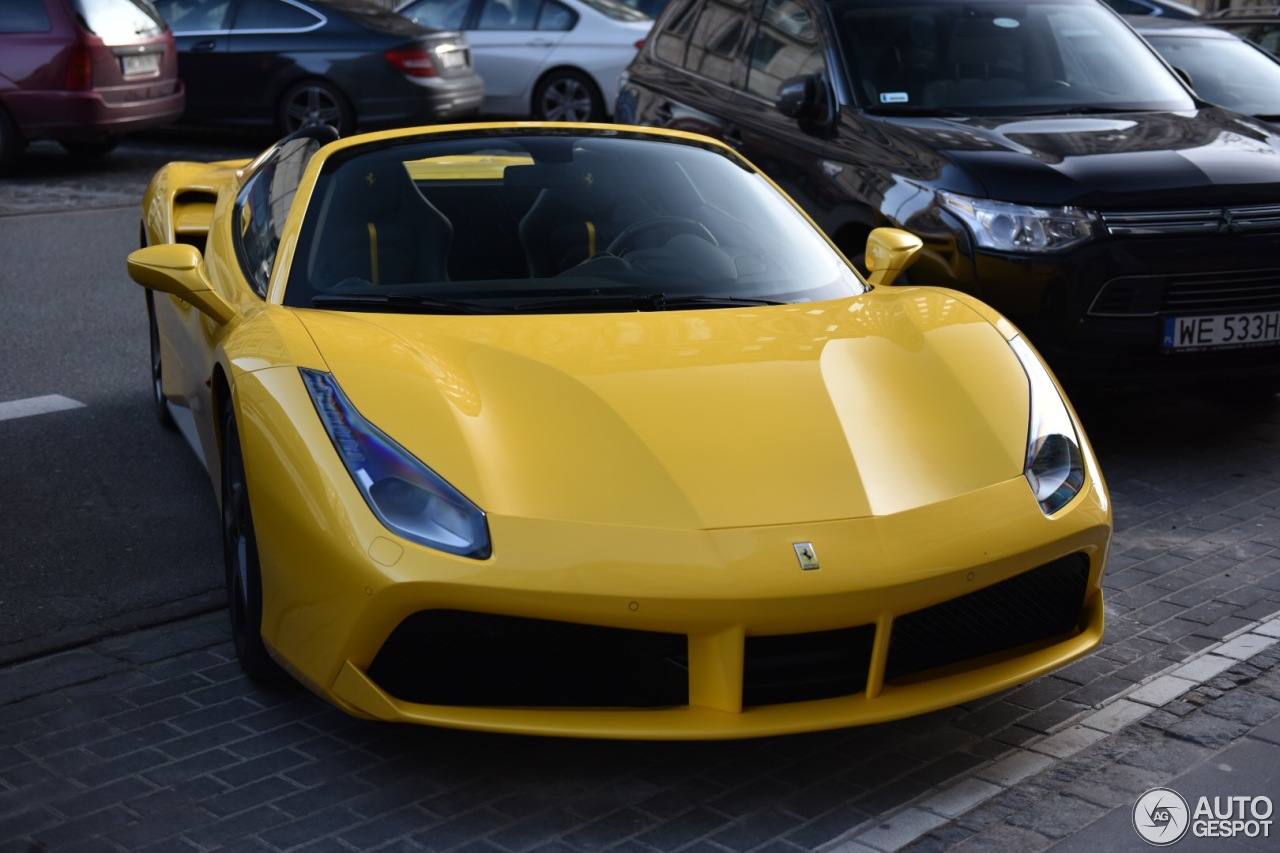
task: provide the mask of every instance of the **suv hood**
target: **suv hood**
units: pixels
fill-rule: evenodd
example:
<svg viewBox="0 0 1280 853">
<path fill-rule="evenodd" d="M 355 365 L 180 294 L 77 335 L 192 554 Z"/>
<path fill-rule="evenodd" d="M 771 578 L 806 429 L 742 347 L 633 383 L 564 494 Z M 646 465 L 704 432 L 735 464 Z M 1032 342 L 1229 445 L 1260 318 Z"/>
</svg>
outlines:
<svg viewBox="0 0 1280 853">
<path fill-rule="evenodd" d="M 1146 112 L 1088 115 L 889 119 L 890 124 L 912 139 L 912 146 L 937 152 L 937 188 L 1013 202 L 1107 208 L 1166 203 L 1179 208 L 1200 203 L 1273 203 L 1280 195 L 1280 150 L 1272 133 L 1260 123 L 1227 109 L 1210 108 L 1188 113 Z"/>
</svg>

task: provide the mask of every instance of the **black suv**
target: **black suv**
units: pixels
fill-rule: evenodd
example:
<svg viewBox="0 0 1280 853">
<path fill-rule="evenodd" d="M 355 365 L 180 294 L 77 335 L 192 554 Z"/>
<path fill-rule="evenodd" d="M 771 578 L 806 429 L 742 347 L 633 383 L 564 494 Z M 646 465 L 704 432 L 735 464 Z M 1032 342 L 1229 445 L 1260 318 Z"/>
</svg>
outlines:
<svg viewBox="0 0 1280 853">
<path fill-rule="evenodd" d="M 717 137 L 738 149 L 786 189 L 858 264 L 869 229 L 885 224 L 909 229 L 925 241 L 921 259 L 908 273 L 909 282 L 949 286 L 975 294 L 1004 312 L 1028 333 L 1064 379 L 1089 379 L 1088 385 L 1118 387 L 1127 380 L 1205 380 L 1270 391 L 1280 384 L 1280 140 L 1260 122 L 1201 101 L 1119 16 L 1098 0 L 924 0 L 672 0 L 622 80 L 616 113 L 619 122 L 682 128 Z"/>
</svg>

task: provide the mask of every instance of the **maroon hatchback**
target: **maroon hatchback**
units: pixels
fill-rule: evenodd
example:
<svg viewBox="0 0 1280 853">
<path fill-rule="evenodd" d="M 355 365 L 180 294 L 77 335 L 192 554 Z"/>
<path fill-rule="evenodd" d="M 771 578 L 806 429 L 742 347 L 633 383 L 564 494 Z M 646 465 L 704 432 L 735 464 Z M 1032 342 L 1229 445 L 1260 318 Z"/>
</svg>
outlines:
<svg viewBox="0 0 1280 853">
<path fill-rule="evenodd" d="M 165 21 L 149 0 L 4 0 L 0 5 L 0 173 L 12 167 L 29 141 L 54 138 L 73 155 L 96 156 L 112 150 L 123 133 L 167 123 L 179 118 L 184 108 L 184 88 L 178 77 L 175 40 Z"/>
</svg>

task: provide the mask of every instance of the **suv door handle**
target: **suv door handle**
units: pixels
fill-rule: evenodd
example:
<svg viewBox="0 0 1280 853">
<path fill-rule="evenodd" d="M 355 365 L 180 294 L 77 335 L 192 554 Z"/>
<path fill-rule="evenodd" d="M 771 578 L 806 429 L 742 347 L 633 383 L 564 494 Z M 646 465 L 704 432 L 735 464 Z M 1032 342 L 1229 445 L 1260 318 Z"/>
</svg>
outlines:
<svg viewBox="0 0 1280 853">
<path fill-rule="evenodd" d="M 209 52 L 215 50 L 217 44 L 216 40 L 210 39 L 194 43 L 191 48 L 191 52 Z"/>
</svg>

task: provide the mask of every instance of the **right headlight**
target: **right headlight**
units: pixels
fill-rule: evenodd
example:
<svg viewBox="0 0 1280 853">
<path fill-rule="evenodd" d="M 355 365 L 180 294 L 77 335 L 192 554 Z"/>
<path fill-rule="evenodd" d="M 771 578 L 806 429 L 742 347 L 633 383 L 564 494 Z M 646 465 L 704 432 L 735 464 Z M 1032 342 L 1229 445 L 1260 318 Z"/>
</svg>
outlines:
<svg viewBox="0 0 1280 853">
<path fill-rule="evenodd" d="M 377 518 L 391 531 L 409 540 L 449 553 L 481 560 L 488 558 L 492 552 L 485 513 L 454 487 L 361 415 L 338 385 L 332 374 L 300 367 L 300 373 L 328 435 L 358 489 Z"/>
<path fill-rule="evenodd" d="M 940 190 L 939 197 L 944 208 L 959 217 L 970 230 L 979 246 L 1000 251 L 1032 253 L 1049 253 L 1061 251 L 1093 238 L 1093 217 L 1089 212 L 1077 207 L 1030 206 L 977 198 Z"/>
<path fill-rule="evenodd" d="M 1021 363 L 1030 383 L 1030 420 L 1024 474 L 1043 512 L 1049 516 L 1064 506 L 1079 493 L 1084 483 L 1085 475 L 1079 435 L 1060 392 L 1037 355 L 1020 334 L 1008 342 Z"/>
</svg>

